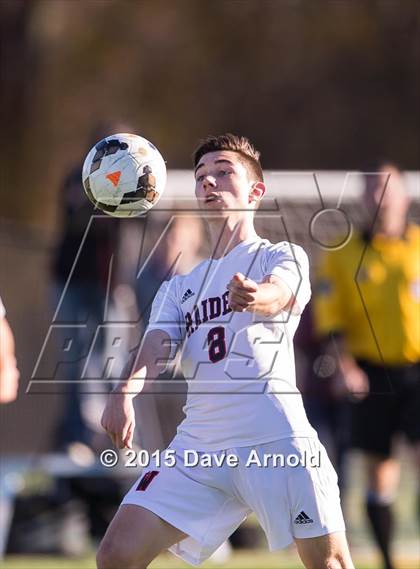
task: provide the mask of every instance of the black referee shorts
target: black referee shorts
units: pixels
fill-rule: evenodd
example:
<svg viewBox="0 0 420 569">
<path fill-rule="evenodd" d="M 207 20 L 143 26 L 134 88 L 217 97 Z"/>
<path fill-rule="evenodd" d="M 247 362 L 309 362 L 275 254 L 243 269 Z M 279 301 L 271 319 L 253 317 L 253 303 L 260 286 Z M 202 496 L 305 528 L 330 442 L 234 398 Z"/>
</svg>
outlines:
<svg viewBox="0 0 420 569">
<path fill-rule="evenodd" d="M 370 389 L 366 398 L 359 401 L 352 400 L 351 405 L 351 432 L 352 446 L 374 454 L 378 454 L 388 458 L 391 454 L 394 435 L 403 433 L 411 443 L 420 441 L 420 364 L 401 366 L 385 367 L 371 364 L 365 361 L 357 361 L 358 365 L 364 370 L 368 377 Z"/>
</svg>

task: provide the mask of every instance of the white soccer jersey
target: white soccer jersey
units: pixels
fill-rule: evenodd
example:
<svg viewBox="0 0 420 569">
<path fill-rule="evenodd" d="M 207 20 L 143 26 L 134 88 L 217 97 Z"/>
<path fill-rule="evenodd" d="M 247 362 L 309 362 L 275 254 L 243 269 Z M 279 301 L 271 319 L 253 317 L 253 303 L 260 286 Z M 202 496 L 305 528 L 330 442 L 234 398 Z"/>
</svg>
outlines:
<svg viewBox="0 0 420 569">
<path fill-rule="evenodd" d="M 203 450 L 216 450 L 262 443 L 288 437 L 317 436 L 307 419 L 300 393 L 296 388 L 293 339 L 302 311 L 310 297 L 309 269 L 307 255 L 301 247 L 285 242 L 274 244 L 265 239 L 254 237 L 240 243 L 221 259 L 206 259 L 185 276 L 177 276 L 162 284 L 154 300 L 148 330 L 159 329 L 169 333 L 172 347 L 180 347 L 182 371 L 188 383 L 188 395 L 184 410 L 186 417 L 178 427 L 177 434 L 170 446 Z M 235 313 L 229 308 L 227 285 L 237 271 L 259 283 L 268 275 L 275 275 L 288 285 L 296 299 L 292 314 L 281 312 L 278 316 L 267 318 L 251 312 Z M 171 358 L 176 350 L 172 349 Z"/>
</svg>

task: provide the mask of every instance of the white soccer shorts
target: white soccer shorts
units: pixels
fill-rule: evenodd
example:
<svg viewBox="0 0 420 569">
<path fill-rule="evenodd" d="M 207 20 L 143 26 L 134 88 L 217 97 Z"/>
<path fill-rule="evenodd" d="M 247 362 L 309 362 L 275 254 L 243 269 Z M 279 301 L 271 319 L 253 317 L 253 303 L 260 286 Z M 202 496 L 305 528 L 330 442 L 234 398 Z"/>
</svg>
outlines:
<svg viewBox="0 0 420 569">
<path fill-rule="evenodd" d="M 193 565 L 198 565 L 210 556 L 234 531 L 250 513 L 254 512 L 267 537 L 270 551 L 288 546 L 296 538 L 310 538 L 345 530 L 341 508 L 336 474 L 324 448 L 317 438 L 287 438 L 248 447 L 241 447 L 208 453 L 199 452 L 197 456 L 230 454 L 237 457 L 238 466 L 229 466 L 225 463 L 221 466 L 186 466 L 184 449 L 176 449 L 176 463 L 174 467 L 150 465 L 127 493 L 122 503 L 142 506 L 190 536 L 169 548 L 173 553 Z M 187 462 L 196 462 L 194 455 L 189 454 Z"/>
</svg>

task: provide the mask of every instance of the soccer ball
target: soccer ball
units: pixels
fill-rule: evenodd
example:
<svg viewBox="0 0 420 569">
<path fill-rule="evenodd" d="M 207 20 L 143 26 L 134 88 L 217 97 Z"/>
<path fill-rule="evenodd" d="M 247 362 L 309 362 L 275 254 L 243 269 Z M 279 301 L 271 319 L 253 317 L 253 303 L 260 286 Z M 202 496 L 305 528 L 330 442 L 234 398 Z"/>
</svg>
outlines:
<svg viewBox="0 0 420 569">
<path fill-rule="evenodd" d="M 137 135 L 125 133 L 120 133 L 106 137 L 98 142 L 89 152 L 84 162 L 82 173 L 82 180 L 84 189 L 91 202 L 107 214 L 118 217 L 129 217 L 141 215 L 150 209 L 157 203 L 165 189 L 167 176 L 165 163 L 160 153 L 154 145 L 146 139 Z"/>
</svg>

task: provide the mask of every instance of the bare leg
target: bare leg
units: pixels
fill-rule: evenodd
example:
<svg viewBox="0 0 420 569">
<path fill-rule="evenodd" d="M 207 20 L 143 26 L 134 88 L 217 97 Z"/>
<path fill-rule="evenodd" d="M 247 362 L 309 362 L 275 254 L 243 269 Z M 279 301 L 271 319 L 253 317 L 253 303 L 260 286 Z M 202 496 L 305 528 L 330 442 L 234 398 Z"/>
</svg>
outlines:
<svg viewBox="0 0 420 569">
<path fill-rule="evenodd" d="M 128 504 L 121 506 L 111 523 L 100 545 L 97 555 L 97 569 L 144 569 L 161 552 L 186 537 L 184 533 L 145 508 Z"/>
<path fill-rule="evenodd" d="M 295 538 L 295 542 L 301 559 L 306 569 L 354 569 L 347 543 L 346 537 L 344 532 L 336 532 L 330 534 L 318 537 L 301 539 Z"/>
</svg>

